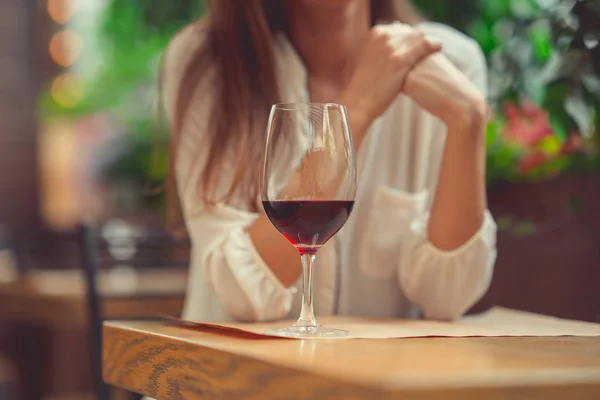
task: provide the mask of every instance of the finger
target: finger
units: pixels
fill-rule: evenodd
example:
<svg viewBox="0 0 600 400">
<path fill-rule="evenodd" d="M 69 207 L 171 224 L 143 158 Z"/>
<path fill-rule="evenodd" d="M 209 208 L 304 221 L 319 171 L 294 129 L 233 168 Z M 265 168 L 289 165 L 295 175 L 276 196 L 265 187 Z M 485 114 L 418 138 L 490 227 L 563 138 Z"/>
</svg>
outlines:
<svg viewBox="0 0 600 400">
<path fill-rule="evenodd" d="M 408 59 L 410 50 L 415 43 L 421 41 L 423 35 L 418 31 L 411 29 L 411 30 L 401 35 L 394 35 L 390 40 L 390 45 L 393 49 L 393 54 L 394 58 L 398 61 L 400 67 L 406 64 L 412 64 L 413 60 L 412 59 Z"/>
<path fill-rule="evenodd" d="M 437 52 L 441 50 L 442 50 L 443 46 L 442 42 L 440 39 L 428 36 L 427 35 L 425 39 L 432 52 Z"/>
<path fill-rule="evenodd" d="M 410 65 L 410 68 L 421 61 L 428 56 L 441 50 L 442 46 L 441 42 L 437 39 L 429 37 L 423 34 L 409 44 L 405 56 L 407 61 Z"/>
<path fill-rule="evenodd" d="M 402 23 L 398 21 L 396 21 L 390 25 L 390 28 L 393 33 L 399 35 L 399 36 L 403 36 L 411 32 L 416 30 L 415 28 L 407 24 Z"/>
</svg>

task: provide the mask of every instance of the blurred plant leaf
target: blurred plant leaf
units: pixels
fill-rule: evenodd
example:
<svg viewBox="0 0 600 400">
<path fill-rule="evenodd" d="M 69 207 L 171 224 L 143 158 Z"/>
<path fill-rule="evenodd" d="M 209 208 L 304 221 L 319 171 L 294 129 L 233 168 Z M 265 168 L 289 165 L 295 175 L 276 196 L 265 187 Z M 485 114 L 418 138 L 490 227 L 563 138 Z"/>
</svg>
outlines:
<svg viewBox="0 0 600 400">
<path fill-rule="evenodd" d="M 511 0 L 497 0 L 493 1 L 485 0 L 479 0 L 480 9 L 485 16 L 490 19 L 495 20 L 509 16 L 511 12 Z"/>
<path fill-rule="evenodd" d="M 496 41 L 492 32 L 492 29 L 484 21 L 480 19 L 476 19 L 467 25 L 466 29 L 467 33 L 477 41 L 482 49 L 486 54 L 496 47 Z"/>
<path fill-rule="evenodd" d="M 533 18 L 538 13 L 540 9 L 536 1 L 532 0 L 510 0 L 510 9 L 513 15 L 520 18 Z M 491 0 L 490 3 L 494 3 Z"/>
<path fill-rule="evenodd" d="M 530 221 L 518 221 L 520 222 L 515 223 L 514 228 L 513 226 L 512 232 L 517 236 L 523 237 L 526 236 L 530 236 L 534 234 L 535 232 L 535 225 Z"/>
<path fill-rule="evenodd" d="M 499 231 L 506 231 L 510 229 L 514 222 L 514 217 L 511 215 L 500 215 L 496 220 L 497 227 Z"/>
<path fill-rule="evenodd" d="M 515 24 L 512 20 L 508 19 L 500 19 L 494 23 L 492 29 L 494 36 L 499 42 L 504 43 L 510 40 L 514 36 L 515 32 Z"/>
<path fill-rule="evenodd" d="M 555 81 L 560 76 L 561 70 L 563 67 L 563 61 L 562 54 L 556 51 L 553 51 L 547 60 L 539 75 L 539 79 L 541 84 L 547 85 Z"/>
<path fill-rule="evenodd" d="M 556 117 L 551 115 L 549 118 L 551 126 L 552 126 L 553 130 L 553 132 L 557 138 L 558 139 L 562 142 L 566 141 L 567 136 L 567 132 L 563 126 L 563 125 Z"/>
<path fill-rule="evenodd" d="M 535 0 L 539 8 L 544 9 L 550 9 L 558 5 L 561 1 L 562 0 Z"/>
<path fill-rule="evenodd" d="M 540 142 L 540 147 L 543 153 L 549 156 L 553 156 L 559 153 L 562 147 L 562 142 L 558 137 L 554 136 L 549 136 L 545 138 Z"/>
<path fill-rule="evenodd" d="M 585 101 L 581 89 L 578 89 L 571 92 L 565 100 L 565 109 L 573 119 L 575 122 L 581 135 L 587 138 L 591 137 L 593 130 L 593 116 L 588 105 Z"/>
<path fill-rule="evenodd" d="M 486 127 L 486 142 L 488 146 L 489 146 L 501 139 L 501 132 L 500 134 L 501 126 L 501 121 L 497 118 L 495 118 L 490 121 Z"/>
<path fill-rule="evenodd" d="M 557 29 L 560 33 L 572 33 L 576 31 L 579 27 L 579 20 L 576 15 L 573 14 L 574 7 L 578 0 L 563 0 L 558 2 L 555 6 L 551 8 L 550 13 L 555 23 L 554 24 Z"/>
<path fill-rule="evenodd" d="M 533 67 L 523 71 L 523 91 L 526 97 L 527 98 L 532 101 L 536 104 L 542 104 L 546 94 L 546 85 L 543 84 L 540 79 L 540 73 L 537 69 Z"/>
<path fill-rule="evenodd" d="M 517 62 L 521 70 L 526 70 L 531 64 L 533 53 L 533 48 L 530 42 L 526 38 L 518 37 L 518 36 L 511 39 L 507 44 L 507 52 L 513 60 Z"/>
<path fill-rule="evenodd" d="M 586 66 L 588 57 L 583 51 L 574 50 L 563 54 L 560 54 L 556 52 L 553 53 L 541 74 L 544 82 L 551 83 L 561 79 L 566 79 L 574 76 L 578 76 Z"/>
<path fill-rule="evenodd" d="M 534 22 L 530 28 L 529 32 L 529 36 L 535 57 L 540 61 L 544 61 L 548 60 L 552 53 L 551 30 L 549 21 L 545 19 L 541 19 Z"/>
<path fill-rule="evenodd" d="M 583 36 L 583 40 L 584 44 L 587 49 L 592 50 L 596 48 L 599 44 L 600 37 L 600 33 L 598 32 L 588 32 Z"/>
<path fill-rule="evenodd" d="M 582 74 L 582 82 L 585 88 L 592 94 L 600 98 L 600 77 L 594 73 L 590 69 Z"/>
</svg>

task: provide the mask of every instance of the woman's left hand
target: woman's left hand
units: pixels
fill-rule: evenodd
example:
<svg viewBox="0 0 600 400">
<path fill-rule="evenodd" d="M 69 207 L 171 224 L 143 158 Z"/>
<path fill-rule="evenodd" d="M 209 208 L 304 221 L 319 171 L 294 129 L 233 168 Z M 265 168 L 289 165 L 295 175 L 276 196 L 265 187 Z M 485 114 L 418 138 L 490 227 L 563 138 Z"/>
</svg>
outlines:
<svg viewBox="0 0 600 400">
<path fill-rule="evenodd" d="M 440 54 L 432 54 L 415 66 L 408 76 L 403 91 L 421 107 L 441 120 L 447 127 L 447 135 L 442 156 L 438 182 L 431 208 L 427 234 L 428 239 L 435 247 L 444 251 L 454 250 L 465 244 L 482 227 L 486 206 L 485 175 L 485 125 L 487 121 L 487 106 L 484 95 L 475 85 L 444 56 Z"/>
<path fill-rule="evenodd" d="M 487 104 L 484 96 L 474 84 L 447 59 L 442 53 L 432 54 L 415 66 L 413 70 L 408 74 L 403 91 L 407 95 L 421 107 L 441 120 L 453 131 L 470 132 L 481 127 L 487 117 Z"/>
</svg>

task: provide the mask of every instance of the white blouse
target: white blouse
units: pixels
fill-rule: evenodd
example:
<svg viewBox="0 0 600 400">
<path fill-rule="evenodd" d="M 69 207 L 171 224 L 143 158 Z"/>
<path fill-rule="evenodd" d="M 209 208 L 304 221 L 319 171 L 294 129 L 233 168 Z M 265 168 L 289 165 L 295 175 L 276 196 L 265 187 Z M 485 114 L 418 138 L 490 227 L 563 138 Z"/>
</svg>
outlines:
<svg viewBox="0 0 600 400">
<path fill-rule="evenodd" d="M 485 293 L 491 280 L 496 254 L 496 225 L 488 211 L 478 232 L 462 246 L 452 251 L 442 251 L 428 241 L 426 230 L 430 206 L 437 182 L 446 132 L 443 123 L 420 108 L 406 96 L 400 94 L 384 115 L 373 123 L 357 154 L 358 184 L 354 209 L 344 228 L 318 252 L 315 268 L 315 309 L 317 315 L 333 314 L 396 317 L 417 317 L 422 313 L 426 318 L 453 319 L 461 315 Z M 196 94 L 182 128 L 176 172 L 182 206 L 192 245 L 192 254 L 188 289 L 183 318 L 202 321 L 223 321 L 232 320 L 259 321 L 298 317 L 301 300 L 301 282 L 290 288 L 284 287 L 257 252 L 246 230 L 259 216 L 242 196 L 229 203 L 207 208 L 202 203 L 195 183 L 206 154 L 198 144 L 206 140 L 207 121 L 213 96 L 210 85 L 212 72 L 208 71 Z M 449 27 L 433 23 L 422 23 L 419 28 L 442 40 L 445 55 L 484 92 L 486 84 L 486 65 L 481 51 L 474 41 Z M 291 43 L 281 33 L 275 40 L 278 77 L 282 102 L 308 102 L 306 70 Z M 173 40 L 166 54 L 164 89 L 167 113 L 171 116 L 181 76 L 192 50 L 202 44 L 202 30 L 197 26 L 185 29 Z M 221 181 L 224 188 L 230 181 L 232 172 L 224 168 Z"/>
</svg>

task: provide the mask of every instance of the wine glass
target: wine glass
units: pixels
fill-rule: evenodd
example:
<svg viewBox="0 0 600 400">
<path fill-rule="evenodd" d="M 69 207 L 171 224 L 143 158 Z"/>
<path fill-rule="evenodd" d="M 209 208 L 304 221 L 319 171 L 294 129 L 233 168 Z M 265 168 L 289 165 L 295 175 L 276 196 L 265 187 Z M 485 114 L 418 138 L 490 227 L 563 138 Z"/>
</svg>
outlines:
<svg viewBox="0 0 600 400">
<path fill-rule="evenodd" d="M 288 337 L 335 337 L 348 335 L 347 331 L 325 327 L 318 324 L 313 313 L 313 263 L 318 250 L 343 227 L 353 209 L 356 191 L 356 175 L 355 156 L 346 108 L 340 104 L 286 103 L 274 105 L 271 110 L 262 160 L 260 183 L 261 200 L 267 216 L 274 226 L 300 253 L 303 271 L 303 296 L 301 314 L 296 323 L 290 327 L 268 330 L 267 334 Z"/>
</svg>

